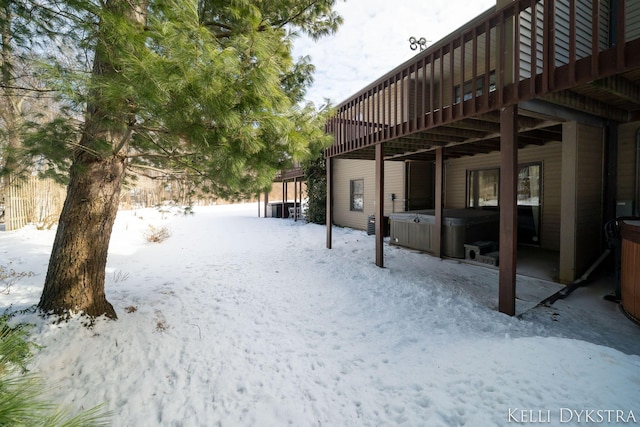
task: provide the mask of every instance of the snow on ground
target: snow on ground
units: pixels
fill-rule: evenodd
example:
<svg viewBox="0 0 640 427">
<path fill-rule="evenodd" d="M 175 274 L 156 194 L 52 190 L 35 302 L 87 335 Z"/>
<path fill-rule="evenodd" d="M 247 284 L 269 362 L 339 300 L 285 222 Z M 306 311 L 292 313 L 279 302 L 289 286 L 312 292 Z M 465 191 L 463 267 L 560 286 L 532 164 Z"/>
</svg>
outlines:
<svg viewBox="0 0 640 427">
<path fill-rule="evenodd" d="M 403 249 L 385 246 L 385 269 L 373 265 L 374 239 L 362 231 L 334 228 L 332 251 L 325 248 L 325 227 L 302 222 L 257 217 L 257 204 L 197 207 L 194 215 L 164 213 L 151 209 L 120 212 L 114 229 L 107 269 L 106 295 L 120 316 L 117 321 L 100 320 L 89 330 L 77 318 L 59 325 L 29 313 L 20 318 L 35 324 L 34 340 L 43 346 L 31 368 L 47 380 L 54 398 L 77 410 L 104 402 L 115 426 L 487 426 L 535 423 L 578 425 L 640 424 L 640 329 L 615 309 L 601 317 L 593 310 L 576 306 L 571 297 L 548 307 L 539 307 L 516 319 L 496 312 L 494 292 L 487 293 L 496 277 L 489 269 L 444 261 Z M 54 232 L 29 229 L 0 233 L 0 265 L 35 274 L 11 286 L 9 294 L 0 294 L 0 310 L 26 308 L 38 302 Z M 172 236 L 162 243 L 147 243 L 142 235 L 149 225 L 168 228 Z M 605 331 L 626 330 L 617 340 Z"/>
</svg>

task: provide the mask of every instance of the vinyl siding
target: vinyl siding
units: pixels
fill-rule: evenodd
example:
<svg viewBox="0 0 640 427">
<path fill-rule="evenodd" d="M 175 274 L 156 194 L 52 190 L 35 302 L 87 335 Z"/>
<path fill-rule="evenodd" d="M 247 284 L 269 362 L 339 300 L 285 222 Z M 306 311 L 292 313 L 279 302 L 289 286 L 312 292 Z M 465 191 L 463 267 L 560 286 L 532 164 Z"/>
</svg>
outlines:
<svg viewBox="0 0 640 427">
<path fill-rule="evenodd" d="M 602 232 L 604 149 L 604 133 L 603 129 L 570 122 L 563 125 L 563 133 L 562 195 L 560 273 L 560 281 L 569 283 L 580 276 L 600 254 L 602 247 Z"/>
<path fill-rule="evenodd" d="M 537 162 L 542 162 L 542 206 L 540 243 L 543 248 L 554 250 L 560 250 L 560 180 L 562 153 L 560 142 L 552 142 L 543 146 L 527 147 L 518 151 L 518 163 L 523 164 Z M 453 159 L 445 161 L 445 208 L 466 208 L 466 178 L 468 170 L 500 167 L 500 152 L 488 153 L 490 154 L 463 157 L 458 159 Z"/>
<path fill-rule="evenodd" d="M 604 157 L 603 130 L 585 126 L 580 126 L 578 130 L 579 143 L 578 148 L 576 186 L 577 199 L 576 204 L 576 274 L 582 274 L 600 254 L 602 249 L 603 182 Z"/>
<path fill-rule="evenodd" d="M 622 125 L 619 128 L 618 157 L 617 178 L 617 191 L 616 200 L 621 201 L 632 201 L 635 199 L 634 190 L 636 147 L 636 143 L 637 133 L 640 129 L 640 123 L 630 123 L 632 124 Z M 640 181 L 636 185 L 640 186 Z"/>
<path fill-rule="evenodd" d="M 355 229 L 366 230 L 368 216 L 375 213 L 376 182 L 375 177 L 375 162 L 367 160 L 333 159 L 333 212 L 334 224 Z M 385 204 L 384 211 L 386 215 L 394 211 L 402 210 L 402 204 L 404 192 L 404 162 L 385 162 Z M 350 182 L 354 179 L 364 179 L 364 211 L 350 211 Z M 390 197 L 392 193 L 396 195 L 396 200 L 391 202 Z"/>
<path fill-rule="evenodd" d="M 569 47 L 567 42 L 570 32 L 569 26 L 570 0 L 556 0 L 555 33 L 556 65 L 558 66 L 569 63 Z M 577 0 L 576 5 L 577 24 L 576 31 L 576 60 L 591 55 L 591 34 L 592 0 Z M 520 62 L 520 78 L 526 78 L 531 76 L 532 64 L 531 49 L 533 28 L 531 11 L 528 7 L 520 13 L 520 43 L 521 47 Z M 543 54 L 542 50 L 544 10 L 543 3 L 539 2 L 536 8 L 536 65 L 535 74 L 542 73 L 542 62 Z M 609 32 L 610 0 L 601 0 L 599 8 L 600 23 L 599 38 L 599 46 L 602 50 L 609 46 Z M 627 30 L 627 39 L 636 38 L 635 34 L 639 29 L 637 24 L 631 24 L 630 14 L 636 13 L 640 14 L 639 2 L 627 2 L 627 22 L 630 26 Z"/>
<path fill-rule="evenodd" d="M 640 1 L 634 0 L 627 0 L 625 6 L 626 4 L 625 17 L 625 36 L 627 41 L 639 38 L 640 36 Z"/>
</svg>

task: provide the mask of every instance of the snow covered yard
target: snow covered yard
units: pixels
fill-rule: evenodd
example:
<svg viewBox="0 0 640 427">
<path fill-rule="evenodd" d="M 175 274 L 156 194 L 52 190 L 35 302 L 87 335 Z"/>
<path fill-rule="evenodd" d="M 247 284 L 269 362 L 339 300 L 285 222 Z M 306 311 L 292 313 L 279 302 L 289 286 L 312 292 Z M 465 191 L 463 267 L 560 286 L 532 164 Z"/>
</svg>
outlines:
<svg viewBox="0 0 640 427">
<path fill-rule="evenodd" d="M 21 318 L 35 324 L 34 339 L 43 346 L 31 368 L 46 379 L 54 398 L 78 410 L 104 402 L 116 426 L 387 426 L 502 426 L 524 423 L 615 425 L 640 425 L 640 345 L 640 329 L 615 311 L 602 318 L 568 298 L 549 308 L 539 307 L 515 319 L 494 310 L 496 295 L 489 291 L 496 276 L 490 270 L 436 259 L 396 247 L 385 247 L 385 270 L 373 265 L 373 238 L 360 231 L 334 228 L 333 250 L 325 249 L 325 227 L 290 220 L 258 218 L 255 204 L 195 208 L 195 215 L 164 214 L 152 209 L 120 212 L 114 230 L 108 263 L 106 291 L 119 316 L 119 321 L 100 321 L 89 330 L 77 319 L 60 325 L 28 313 Z M 28 307 L 38 302 L 54 232 L 26 230 L 0 233 L 0 263 L 17 271 L 37 273 L 11 286 L 9 294 L 0 294 L 0 309 Z M 166 227 L 172 235 L 162 243 L 148 243 L 142 236 L 149 226 Z M 607 344 L 605 330 L 625 329 L 618 342 Z"/>
</svg>

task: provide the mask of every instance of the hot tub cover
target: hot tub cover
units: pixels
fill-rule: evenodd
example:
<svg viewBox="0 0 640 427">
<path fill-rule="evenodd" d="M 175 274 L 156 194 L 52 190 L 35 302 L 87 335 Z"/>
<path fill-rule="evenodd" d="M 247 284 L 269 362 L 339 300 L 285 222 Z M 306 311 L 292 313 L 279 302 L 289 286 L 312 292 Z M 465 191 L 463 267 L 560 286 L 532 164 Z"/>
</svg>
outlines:
<svg viewBox="0 0 640 427">
<path fill-rule="evenodd" d="M 499 220 L 499 213 L 493 211 L 489 211 L 476 209 L 443 209 L 443 225 L 448 226 L 460 226 L 478 224 L 490 222 L 495 222 Z M 429 209 L 427 210 L 419 210 L 393 213 L 389 214 L 392 221 L 412 221 L 410 222 L 433 224 L 435 223 L 435 209 Z"/>
</svg>

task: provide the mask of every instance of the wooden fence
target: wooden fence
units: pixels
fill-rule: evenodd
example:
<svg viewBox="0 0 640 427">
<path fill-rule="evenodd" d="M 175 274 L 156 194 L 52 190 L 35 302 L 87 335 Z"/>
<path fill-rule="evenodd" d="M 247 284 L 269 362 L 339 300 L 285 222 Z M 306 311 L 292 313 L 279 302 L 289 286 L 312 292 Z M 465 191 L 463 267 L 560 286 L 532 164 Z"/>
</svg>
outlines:
<svg viewBox="0 0 640 427">
<path fill-rule="evenodd" d="M 9 186 L 8 195 L 5 195 L 4 212 L 4 227 L 7 231 L 19 229 L 31 223 L 35 224 L 39 228 L 49 228 L 57 222 L 64 202 L 66 190 L 63 186 L 50 179 L 42 179 L 36 176 L 30 176 L 25 179 L 17 180 Z"/>
</svg>

